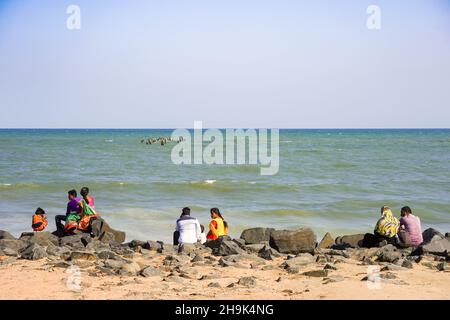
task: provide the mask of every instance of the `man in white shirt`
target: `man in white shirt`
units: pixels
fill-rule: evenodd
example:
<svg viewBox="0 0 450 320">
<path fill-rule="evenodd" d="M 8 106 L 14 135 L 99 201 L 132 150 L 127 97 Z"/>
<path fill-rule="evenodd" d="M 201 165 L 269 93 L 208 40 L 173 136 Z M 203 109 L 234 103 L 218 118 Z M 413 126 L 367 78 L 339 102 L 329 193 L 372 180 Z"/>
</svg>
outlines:
<svg viewBox="0 0 450 320">
<path fill-rule="evenodd" d="M 194 217 L 190 217 L 190 208 L 186 207 L 182 209 L 181 217 L 176 221 L 176 230 L 179 234 L 178 241 L 179 244 L 193 244 L 198 242 L 201 238 L 201 228 L 198 220 Z"/>
</svg>

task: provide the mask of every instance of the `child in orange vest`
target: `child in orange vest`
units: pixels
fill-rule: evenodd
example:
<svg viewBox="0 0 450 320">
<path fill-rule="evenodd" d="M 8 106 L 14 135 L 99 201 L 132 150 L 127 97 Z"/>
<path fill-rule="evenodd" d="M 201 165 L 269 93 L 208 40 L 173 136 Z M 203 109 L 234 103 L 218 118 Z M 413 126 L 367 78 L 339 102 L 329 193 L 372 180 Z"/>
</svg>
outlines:
<svg viewBox="0 0 450 320">
<path fill-rule="evenodd" d="M 48 224 L 47 217 L 45 211 L 41 208 L 37 208 L 37 209 L 34 215 L 33 216 L 32 223 L 32 227 L 33 231 L 43 231 L 46 227 Z"/>
</svg>

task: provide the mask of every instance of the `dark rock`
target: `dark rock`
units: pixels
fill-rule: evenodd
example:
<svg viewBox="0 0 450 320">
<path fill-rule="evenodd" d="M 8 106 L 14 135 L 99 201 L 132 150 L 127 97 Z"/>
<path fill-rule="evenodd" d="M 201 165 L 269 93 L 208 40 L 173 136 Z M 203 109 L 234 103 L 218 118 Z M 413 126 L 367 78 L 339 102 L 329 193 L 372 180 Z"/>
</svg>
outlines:
<svg viewBox="0 0 450 320">
<path fill-rule="evenodd" d="M 423 254 L 428 254 L 441 255 L 445 256 L 446 254 L 450 252 L 450 242 L 448 239 L 444 238 L 439 238 L 438 236 L 434 236 L 432 240 L 429 243 L 421 245 L 416 251 L 420 251 L 422 255 Z"/>
<path fill-rule="evenodd" d="M 4 248 L 0 250 L 0 256 L 3 255 L 7 256 L 16 257 L 18 256 L 18 251 L 10 248 Z"/>
<path fill-rule="evenodd" d="M 103 240 L 108 233 L 113 235 L 113 237 L 114 241 L 118 243 L 123 243 L 124 242 L 126 237 L 126 233 L 122 231 L 116 230 L 110 227 L 103 219 L 99 218 L 92 223 L 92 231 L 91 231 L 94 236 L 95 237 L 101 239 L 99 240 Z"/>
<path fill-rule="evenodd" d="M 385 266 L 379 271 L 396 271 L 403 270 L 403 267 L 393 264 L 389 264 Z"/>
<path fill-rule="evenodd" d="M 73 251 L 70 256 L 70 260 L 79 260 L 94 261 L 97 259 L 94 253 L 86 251 Z"/>
<path fill-rule="evenodd" d="M 304 266 L 309 264 L 314 263 L 315 259 L 314 258 L 311 254 L 307 253 L 303 253 L 296 257 L 291 259 L 286 260 L 281 266 L 287 269 L 291 267 L 295 267 Z"/>
<path fill-rule="evenodd" d="M 316 270 L 309 271 L 302 273 L 303 275 L 311 277 L 327 277 L 328 275 L 328 270 L 324 269 L 320 269 Z"/>
<path fill-rule="evenodd" d="M 437 264 L 436 268 L 438 269 L 436 270 L 443 271 L 450 271 L 450 267 L 446 262 L 442 262 L 438 264 Z"/>
<path fill-rule="evenodd" d="M 208 284 L 207 287 L 214 288 L 219 288 L 221 287 L 219 283 L 217 282 L 212 282 Z"/>
<path fill-rule="evenodd" d="M 130 262 L 122 265 L 121 270 L 120 268 L 119 273 L 120 275 L 133 276 L 137 275 L 141 270 L 140 265 L 135 262 Z"/>
<path fill-rule="evenodd" d="M 252 244 L 246 245 L 242 248 L 245 250 L 250 253 L 258 253 L 267 245 L 259 243 L 257 244 Z"/>
<path fill-rule="evenodd" d="M 65 261 L 70 255 L 71 251 L 66 247 L 62 247 L 51 245 L 49 245 L 46 250 L 47 254 L 50 256 L 54 256 L 59 258 L 63 258 Z"/>
<path fill-rule="evenodd" d="M 270 239 L 271 233 L 275 230 L 272 228 L 250 228 L 252 229 L 247 229 L 243 231 L 240 237 L 240 238 L 244 240 L 246 244 L 257 244 L 263 241 L 270 241 Z"/>
<path fill-rule="evenodd" d="M 304 228 L 297 230 L 293 231 L 285 230 L 275 230 L 271 232 L 270 239 L 270 246 L 276 249 L 281 253 L 307 253 L 305 252 L 313 253 L 315 248 L 316 241 L 316 237 L 313 231 L 309 228 Z"/>
<path fill-rule="evenodd" d="M 376 255 L 377 255 L 377 261 L 382 262 L 387 262 L 394 263 L 394 262 L 402 257 L 402 254 L 396 250 L 394 246 L 389 244 L 379 249 Z"/>
<path fill-rule="evenodd" d="M 20 255 L 21 258 L 31 260 L 38 260 L 47 257 L 47 255 L 46 251 L 43 247 L 36 243 L 30 243 L 27 247 L 19 251 Z"/>
<path fill-rule="evenodd" d="M 292 274 L 296 274 L 300 272 L 300 267 L 298 266 L 288 266 L 286 269 L 288 273 Z"/>
<path fill-rule="evenodd" d="M 327 263 L 324 267 L 325 270 L 337 270 L 337 268 L 332 264 Z"/>
<path fill-rule="evenodd" d="M 0 239 L 0 249 L 4 249 L 7 248 L 17 251 L 21 251 L 19 250 L 23 249 L 28 246 L 28 243 L 27 242 L 23 240 L 5 239 Z"/>
<path fill-rule="evenodd" d="M 233 239 L 232 241 L 236 243 L 236 245 L 237 243 L 239 247 L 244 248 L 244 247 L 246 244 L 245 240 L 243 239 Z"/>
<path fill-rule="evenodd" d="M 252 287 L 256 286 L 256 278 L 254 276 L 251 276 L 247 277 L 243 277 L 239 279 L 238 284 L 241 285 L 248 287 Z"/>
<path fill-rule="evenodd" d="M 47 246 L 52 244 L 57 246 L 58 244 L 59 246 L 59 238 L 51 233 L 47 232 L 43 231 L 45 232 L 32 232 L 22 233 L 22 234 L 19 239 L 22 240 L 26 241 L 30 243 L 34 243 L 38 244 L 42 246 Z"/>
<path fill-rule="evenodd" d="M 220 265 L 218 266 L 225 267 L 231 267 L 235 266 L 235 262 L 231 261 L 221 258 L 218 263 Z"/>
<path fill-rule="evenodd" d="M 119 258 L 118 255 L 114 252 L 110 250 L 102 250 L 97 253 L 97 257 L 100 259 L 104 260 L 111 259 L 117 259 Z"/>
<path fill-rule="evenodd" d="M 15 240 L 17 239 L 10 233 L 6 231 L 2 230 L 0 230 L 0 240 L 2 239 L 6 239 Z"/>
<path fill-rule="evenodd" d="M 320 249 L 330 248 L 335 244 L 335 240 L 334 240 L 329 232 L 327 232 L 319 243 L 317 247 Z"/>
<path fill-rule="evenodd" d="M 413 267 L 413 265 L 411 261 L 406 259 L 402 262 L 402 265 L 401 266 L 405 268 L 412 269 Z"/>
<path fill-rule="evenodd" d="M 162 276 L 162 272 L 160 270 L 150 266 L 149 266 L 145 268 L 139 273 L 144 277 L 147 277 Z"/>
<path fill-rule="evenodd" d="M 344 281 L 344 277 L 340 275 L 332 275 L 334 276 L 329 276 L 323 279 L 324 280 L 323 284 L 334 283 Z"/>
<path fill-rule="evenodd" d="M 258 256 L 266 260 L 272 260 L 277 257 L 281 257 L 281 254 L 279 253 L 274 249 L 269 246 L 265 246 L 258 252 Z"/>
<path fill-rule="evenodd" d="M 149 250 L 154 251 L 162 250 L 162 244 L 159 242 L 148 240 L 150 241 L 145 242 L 142 246 L 142 248 Z"/>
<path fill-rule="evenodd" d="M 62 246 L 66 246 L 71 247 L 77 249 L 82 249 L 86 247 L 92 240 L 91 236 L 89 234 L 85 233 L 75 234 L 77 235 L 66 236 L 59 239 L 59 245 Z"/>
<path fill-rule="evenodd" d="M 364 238 L 365 234 L 355 234 L 353 235 L 346 235 L 341 237 L 337 237 L 335 241 L 336 246 L 346 247 L 357 248 L 362 246 L 362 242 Z"/>
<path fill-rule="evenodd" d="M 131 248 L 141 247 L 144 248 L 144 246 L 146 243 L 146 242 L 139 240 L 134 240 L 130 241 L 130 242 L 125 245 L 127 245 Z"/>
<path fill-rule="evenodd" d="M 429 243 L 433 240 L 436 240 L 445 238 L 445 236 L 443 234 L 436 230 L 432 228 L 429 228 L 422 232 L 423 240 L 423 244 L 425 244 Z"/>
<path fill-rule="evenodd" d="M 200 254 L 196 254 L 192 260 L 191 261 L 192 263 L 199 262 L 203 262 L 205 259 Z"/>
<path fill-rule="evenodd" d="M 245 253 L 244 252 L 235 242 L 227 240 L 223 241 L 222 240 L 220 244 L 217 248 L 213 249 L 213 253 L 216 255 L 223 256 Z"/>
</svg>

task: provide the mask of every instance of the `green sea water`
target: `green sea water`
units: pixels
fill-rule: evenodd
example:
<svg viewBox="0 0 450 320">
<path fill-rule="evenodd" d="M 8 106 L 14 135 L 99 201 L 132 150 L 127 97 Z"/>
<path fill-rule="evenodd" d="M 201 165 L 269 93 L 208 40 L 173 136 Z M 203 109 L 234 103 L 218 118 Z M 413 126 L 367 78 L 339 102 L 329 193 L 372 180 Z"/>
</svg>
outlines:
<svg viewBox="0 0 450 320">
<path fill-rule="evenodd" d="M 280 170 L 275 176 L 262 176 L 258 165 L 174 165 L 170 156 L 173 145 L 145 145 L 139 141 L 144 137 L 169 136 L 173 130 L 32 130 L 1 129 L 0 136 L 0 229 L 11 231 L 17 235 L 31 228 L 31 216 L 37 207 L 45 208 L 50 219 L 50 229 L 54 228 L 54 215 L 65 213 L 67 190 L 88 186 L 96 201 L 96 209 L 113 227 L 127 231 L 127 239 L 147 239 L 171 241 L 174 225 L 182 207 L 190 206 L 193 214 L 206 226 L 209 221 L 209 207 L 219 207 L 230 226 L 230 234 L 237 237 L 244 228 L 259 226 L 292 229 L 302 227 L 312 227 L 319 237 L 329 230 L 335 235 L 347 233 L 372 231 L 382 205 L 389 205 L 397 216 L 402 206 L 409 205 L 421 218 L 425 228 L 431 226 L 443 232 L 450 232 L 450 129 L 382 130 L 280 130 Z"/>
</svg>

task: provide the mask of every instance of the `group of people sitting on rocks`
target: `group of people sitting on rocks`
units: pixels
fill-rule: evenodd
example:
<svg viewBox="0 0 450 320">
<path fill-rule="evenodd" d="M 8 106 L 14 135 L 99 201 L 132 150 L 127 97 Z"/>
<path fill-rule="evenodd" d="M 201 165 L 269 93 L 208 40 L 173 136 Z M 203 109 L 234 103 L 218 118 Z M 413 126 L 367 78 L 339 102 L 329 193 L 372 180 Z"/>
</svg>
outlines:
<svg viewBox="0 0 450 320">
<path fill-rule="evenodd" d="M 412 247 L 419 246 L 423 241 L 422 231 L 420 218 L 412 214 L 411 208 L 407 206 L 401 207 L 401 218 L 397 219 L 393 214 L 391 210 L 388 206 L 383 206 L 381 209 L 381 217 L 377 222 L 374 230 L 374 234 L 366 234 L 363 240 L 363 247 L 374 247 L 389 244 L 402 247 Z"/>
<path fill-rule="evenodd" d="M 414 215 L 410 207 L 406 206 L 401 209 L 401 218 L 397 219 L 388 206 L 381 207 L 381 216 L 377 222 L 374 230 L 374 234 L 366 234 L 363 240 L 363 247 L 375 247 L 390 244 L 402 247 L 410 247 L 419 246 L 423 241 L 422 231 L 420 218 Z M 224 219 L 219 209 L 215 208 L 210 208 L 211 219 L 208 232 L 206 235 L 204 226 L 199 223 L 198 219 L 190 215 L 191 210 L 188 206 L 182 209 L 181 215 L 176 222 L 176 229 L 173 235 L 173 239 L 174 245 L 185 244 L 205 243 L 209 240 L 215 240 L 220 237 L 228 235 L 228 224 Z M 85 232 L 90 232 L 92 222 L 99 218 L 99 216 L 95 209 L 94 198 L 89 195 L 89 187 L 83 187 L 80 191 L 81 198 L 77 197 L 76 189 L 68 191 L 68 199 L 66 215 L 57 215 L 55 219 L 57 230 L 59 236 L 74 234 L 78 230 Z M 41 208 L 38 208 L 33 216 L 32 227 L 33 231 L 42 231 L 47 227 L 48 223 L 45 211 Z"/>
<path fill-rule="evenodd" d="M 184 207 L 180 217 L 176 222 L 176 229 L 174 233 L 173 241 L 174 245 L 185 244 L 194 244 L 198 242 L 202 243 L 202 244 L 209 240 L 215 240 L 220 237 L 228 235 L 228 224 L 224 219 L 218 208 L 210 208 L 211 221 L 209 225 L 209 230 L 207 234 L 204 233 L 205 227 L 199 223 L 198 219 L 190 215 L 191 209 L 188 207 Z"/>
<path fill-rule="evenodd" d="M 90 196 L 88 187 L 83 187 L 80 191 L 81 198 L 77 197 L 77 193 L 75 189 L 68 191 L 68 200 L 66 214 L 64 215 L 58 215 L 55 217 L 55 221 L 57 229 L 57 234 L 61 236 L 74 234 L 78 230 L 85 232 L 89 232 L 92 222 L 99 217 L 95 209 L 94 201 L 94 197 Z M 42 231 L 47 227 L 48 223 L 47 217 L 45 212 L 42 208 L 38 208 L 33 216 L 32 225 L 33 231 Z M 62 221 L 66 222 L 63 225 Z"/>
</svg>

